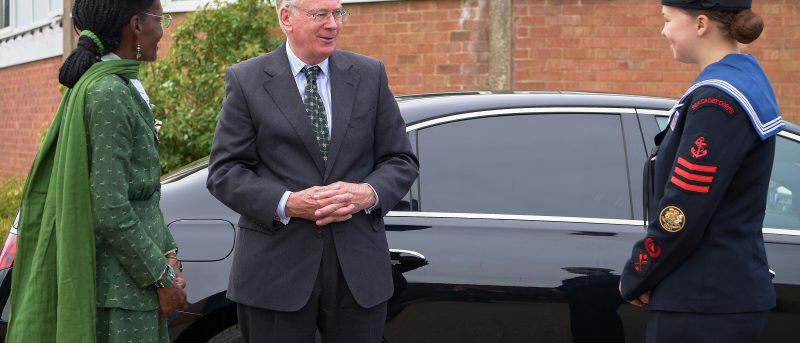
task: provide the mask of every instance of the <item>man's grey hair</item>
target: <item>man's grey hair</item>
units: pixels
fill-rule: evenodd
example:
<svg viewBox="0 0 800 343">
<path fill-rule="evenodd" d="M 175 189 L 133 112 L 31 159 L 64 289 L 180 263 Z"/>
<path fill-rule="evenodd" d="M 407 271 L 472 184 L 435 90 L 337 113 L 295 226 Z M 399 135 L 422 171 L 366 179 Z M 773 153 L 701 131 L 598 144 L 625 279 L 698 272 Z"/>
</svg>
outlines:
<svg viewBox="0 0 800 343">
<path fill-rule="evenodd" d="M 278 22 L 280 27 L 282 31 L 286 34 L 286 32 L 281 21 L 280 12 L 281 8 L 286 8 L 290 10 L 290 11 L 294 11 L 294 8 L 298 8 L 304 0 L 270 0 L 274 5 L 276 10 L 276 14 L 278 17 Z"/>
<path fill-rule="evenodd" d="M 272 0 L 274 3 L 277 11 L 284 7 L 297 7 L 304 1 L 302 0 Z"/>
<path fill-rule="evenodd" d="M 278 22 L 281 29 L 285 34 L 286 32 L 280 19 L 280 11 L 282 8 L 286 8 L 293 12 L 302 5 L 305 0 L 268 0 L 274 5 L 276 10 L 276 14 L 278 17 Z M 341 4 L 341 0 L 337 1 Z"/>
</svg>

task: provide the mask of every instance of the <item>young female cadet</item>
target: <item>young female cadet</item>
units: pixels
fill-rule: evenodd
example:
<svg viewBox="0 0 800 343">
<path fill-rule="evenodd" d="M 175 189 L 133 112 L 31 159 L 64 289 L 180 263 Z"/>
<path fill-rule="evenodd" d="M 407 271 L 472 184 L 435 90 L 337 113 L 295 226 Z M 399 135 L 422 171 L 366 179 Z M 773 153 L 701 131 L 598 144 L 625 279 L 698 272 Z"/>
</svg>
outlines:
<svg viewBox="0 0 800 343">
<path fill-rule="evenodd" d="M 647 236 L 635 244 L 632 254 L 622 273 L 620 289 L 623 298 L 637 306 L 649 305 L 651 313 L 646 336 L 647 342 L 755 342 L 766 324 L 768 310 L 775 306 L 775 294 L 770 278 L 762 232 L 762 227 L 775 148 L 775 134 L 784 127 L 770 82 L 754 57 L 740 52 L 739 43 L 750 43 L 759 36 L 763 28 L 762 18 L 750 11 L 751 0 L 662 0 L 662 13 L 666 22 L 662 32 L 679 62 L 699 65 L 701 72 L 674 108 L 668 127 L 656 140 L 660 145 L 651 166 L 650 186 L 645 191 L 650 193 Z"/>
</svg>

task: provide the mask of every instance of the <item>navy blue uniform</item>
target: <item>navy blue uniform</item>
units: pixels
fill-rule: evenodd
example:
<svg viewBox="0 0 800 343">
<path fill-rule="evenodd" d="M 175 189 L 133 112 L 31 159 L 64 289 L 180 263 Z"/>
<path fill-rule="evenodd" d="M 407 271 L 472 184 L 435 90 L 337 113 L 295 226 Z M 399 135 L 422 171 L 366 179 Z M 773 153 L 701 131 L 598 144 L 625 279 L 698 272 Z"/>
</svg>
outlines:
<svg viewBox="0 0 800 343">
<path fill-rule="evenodd" d="M 622 273 L 623 299 L 630 300 L 651 289 L 650 308 L 654 310 L 711 313 L 728 313 L 762 311 L 772 308 L 775 304 L 774 288 L 771 284 L 762 232 L 762 227 L 775 147 L 775 137 L 760 139 L 740 105 L 726 93 L 711 87 L 699 87 L 689 95 L 671 118 L 668 129 L 659 148 L 653 170 L 653 187 L 648 220 L 647 237 L 635 245 L 632 256 Z"/>
<path fill-rule="evenodd" d="M 654 161 L 651 165 L 652 184 L 646 237 L 637 243 L 622 273 L 622 295 L 625 300 L 635 299 L 647 291 L 651 291 L 649 307 L 654 312 L 648 325 L 648 342 L 707 342 L 722 339 L 733 342 L 752 342 L 759 334 L 766 320 L 766 311 L 775 306 L 775 293 L 770 278 L 762 231 L 767 196 L 775 148 L 775 136 L 762 140 L 739 103 L 727 93 L 713 87 L 698 87 L 686 96 L 673 114 Z M 706 314 L 725 314 L 712 316 Z"/>
</svg>

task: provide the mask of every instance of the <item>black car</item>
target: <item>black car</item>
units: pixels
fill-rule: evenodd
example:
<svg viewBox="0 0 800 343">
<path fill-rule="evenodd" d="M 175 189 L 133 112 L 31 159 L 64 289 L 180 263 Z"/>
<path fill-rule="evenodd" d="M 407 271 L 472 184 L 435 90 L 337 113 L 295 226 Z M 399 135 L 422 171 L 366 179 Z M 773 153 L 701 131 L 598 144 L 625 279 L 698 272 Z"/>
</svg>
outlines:
<svg viewBox="0 0 800 343">
<path fill-rule="evenodd" d="M 420 162 L 420 175 L 411 190 L 385 219 L 393 266 L 395 291 L 388 308 L 385 342 L 642 342 L 648 312 L 622 302 L 618 292 L 619 273 L 634 242 L 644 235 L 642 204 L 642 167 L 653 142 L 652 137 L 663 128 L 675 100 L 637 96 L 558 92 L 496 94 L 487 92 L 399 97 L 398 102 L 407 124 L 407 132 Z M 235 307 L 225 296 L 238 215 L 215 200 L 206 190 L 207 160 L 200 161 L 162 179 L 162 210 L 180 247 L 191 306 L 169 320 L 173 342 L 239 342 Z M 790 123 L 779 136 L 763 232 L 778 298 L 778 306 L 772 310 L 762 342 L 800 342 L 800 266 L 800 127 Z M 9 279 L 6 275 L 0 288 L 0 303 L 7 303 Z M 0 260 L 7 268 L 13 256 L 5 253 Z M 15 247 L 7 242 L 5 250 L 11 252 Z M 7 321 L 7 305 L 2 318 Z"/>
</svg>

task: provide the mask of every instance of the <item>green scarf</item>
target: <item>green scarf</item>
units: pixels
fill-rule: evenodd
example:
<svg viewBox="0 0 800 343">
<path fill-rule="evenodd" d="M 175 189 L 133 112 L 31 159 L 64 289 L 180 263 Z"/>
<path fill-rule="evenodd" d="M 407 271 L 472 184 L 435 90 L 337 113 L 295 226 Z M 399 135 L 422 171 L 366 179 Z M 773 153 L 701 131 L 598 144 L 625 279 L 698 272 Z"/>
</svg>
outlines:
<svg viewBox="0 0 800 343">
<path fill-rule="evenodd" d="M 92 342 L 96 341 L 95 322 L 96 307 L 95 286 L 95 247 L 90 194 L 89 167 L 84 119 L 85 99 L 88 90 L 98 79 L 115 73 L 129 79 L 137 77 L 140 62 L 129 59 L 95 63 L 63 97 L 44 142 L 38 152 L 24 188 L 12 281 L 10 321 L 6 339 L 8 343 L 33 342 Z"/>
</svg>

